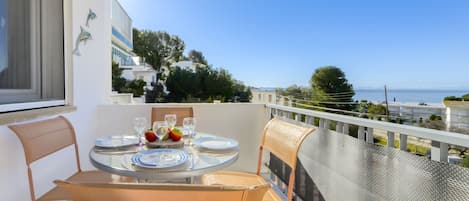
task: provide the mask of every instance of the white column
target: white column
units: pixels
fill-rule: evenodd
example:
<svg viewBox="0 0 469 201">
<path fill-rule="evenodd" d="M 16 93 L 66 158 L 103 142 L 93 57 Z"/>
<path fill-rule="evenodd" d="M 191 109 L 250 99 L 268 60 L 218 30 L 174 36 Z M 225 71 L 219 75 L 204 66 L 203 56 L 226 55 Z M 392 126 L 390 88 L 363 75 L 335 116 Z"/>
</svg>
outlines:
<svg viewBox="0 0 469 201">
<path fill-rule="evenodd" d="M 405 151 L 407 151 L 407 135 L 401 133 L 400 136 L 400 150 Z"/>
<path fill-rule="evenodd" d="M 358 131 L 358 139 L 363 141 L 365 138 L 364 127 L 363 126 L 359 126 Z"/>
<path fill-rule="evenodd" d="M 447 163 L 448 161 L 448 144 L 436 141 L 432 141 L 431 144 L 431 160 Z"/>
<path fill-rule="evenodd" d="M 328 119 L 326 119 L 324 123 L 324 128 L 329 129 L 330 127 L 330 120 Z"/>
<path fill-rule="evenodd" d="M 343 128 L 343 132 L 345 135 L 349 135 L 349 125 L 350 124 L 344 123 Z"/>
<path fill-rule="evenodd" d="M 394 132 L 392 132 L 388 131 L 387 134 L 387 147 L 395 148 L 394 147 L 394 143 L 395 145 L 394 141 L 395 137 Z"/>
<path fill-rule="evenodd" d="M 373 132 L 374 129 L 373 128 L 369 128 L 368 126 L 367 130 L 366 141 L 368 143 L 374 143 Z"/>
<path fill-rule="evenodd" d="M 343 133 L 343 126 L 344 126 L 343 122 L 337 122 L 336 127 L 336 132 L 341 133 Z"/>
</svg>

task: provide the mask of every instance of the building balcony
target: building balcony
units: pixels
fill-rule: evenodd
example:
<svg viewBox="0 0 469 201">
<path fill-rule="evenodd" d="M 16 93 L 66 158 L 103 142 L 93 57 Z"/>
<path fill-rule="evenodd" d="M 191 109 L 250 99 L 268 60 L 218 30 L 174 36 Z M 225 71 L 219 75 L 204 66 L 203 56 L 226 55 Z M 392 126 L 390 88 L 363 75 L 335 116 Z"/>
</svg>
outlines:
<svg viewBox="0 0 469 201">
<path fill-rule="evenodd" d="M 248 103 L 228 104 L 137 104 L 119 105 L 111 104 L 99 105 L 97 109 L 97 118 L 87 122 L 95 125 L 95 133 L 85 134 L 77 129 L 77 133 L 82 164 L 89 169 L 93 169 L 89 162 L 88 153 L 94 143 L 94 139 L 106 136 L 128 134 L 132 133 L 132 119 L 140 115 L 149 119 L 152 107 L 173 107 L 188 106 L 194 108 L 194 116 L 198 119 L 197 131 L 235 139 L 240 143 L 240 156 L 237 162 L 228 168 L 232 170 L 254 172 L 257 164 L 257 152 L 264 126 L 273 117 L 282 118 L 288 121 L 295 121 L 299 124 L 308 124 L 317 128 L 303 144 L 298 155 L 300 165 L 296 183 L 297 199 L 308 200 L 343 200 L 351 197 L 363 200 L 413 198 L 417 200 L 432 199 L 462 198 L 460 192 L 469 192 L 467 181 L 462 179 L 469 177 L 469 170 L 448 163 L 448 145 L 469 147 L 469 136 L 456 133 L 447 132 L 377 121 L 336 114 L 315 111 L 273 104 L 256 104 Z M 66 175 L 62 163 L 67 161 L 66 153 L 58 153 L 53 160 L 41 161 L 35 171 L 41 172 L 38 182 L 43 193 L 54 185 L 50 181 Z M 269 157 L 266 162 L 271 170 L 263 173 L 272 172 L 268 176 L 277 186 L 280 191 L 285 190 L 288 171 L 275 157 Z M 424 139 L 429 142 L 430 158 L 408 153 L 409 145 L 416 142 L 415 138 Z M 22 162 L 21 147 L 16 140 L 8 146 L 16 154 L 10 154 L 10 162 L 17 164 Z M 26 173 L 19 169 L 14 171 L 20 175 L 15 182 L 27 189 Z M 390 143 L 384 146 L 374 144 L 374 139 L 384 134 Z M 444 185 L 440 191 L 445 194 L 438 194 L 428 190 Z M 27 194 L 26 190 L 16 189 L 17 193 Z M 400 145 L 395 149 L 395 141 Z M 426 185 L 423 189 L 417 184 Z M 356 130 L 352 129 L 353 125 L 359 128 Z M 52 163 L 55 168 L 50 168 Z"/>
<path fill-rule="evenodd" d="M 351 196 L 360 200 L 379 199 L 390 200 L 403 198 L 432 199 L 462 198 L 460 192 L 469 192 L 468 180 L 462 180 L 469 178 L 469 170 L 448 163 L 448 146 L 452 145 L 469 148 L 469 136 L 461 134 L 402 125 L 336 114 L 315 111 L 274 104 L 235 103 L 217 104 L 173 104 L 129 104 L 125 105 L 109 104 L 98 105 L 96 117 L 85 123 L 94 125 L 94 133 L 83 133 L 78 125 L 76 129 L 82 165 L 86 169 L 94 169 L 88 158 L 88 153 L 94 144 L 94 139 L 107 136 L 129 134 L 133 133 L 132 122 L 133 118 L 140 116 L 150 119 L 152 107 L 175 107 L 185 106 L 192 107 L 197 119 L 197 131 L 235 139 L 240 143 L 240 156 L 237 162 L 227 169 L 248 172 L 255 172 L 257 163 L 257 153 L 263 128 L 269 120 L 274 117 L 302 124 L 308 124 L 317 128 L 303 144 L 298 155 L 300 165 L 297 170 L 296 195 L 299 200 L 342 200 Z M 53 187 L 52 180 L 61 179 L 69 172 L 67 163 L 73 162 L 67 156 L 71 150 L 57 152 L 52 158 L 43 159 L 34 167 L 34 172 L 39 175 L 36 186 L 37 196 Z M 8 162 L 4 161 L 2 174 L 7 171 L 16 175 L 12 186 L 2 187 L 17 194 L 28 195 L 26 169 L 19 167 L 24 167 L 21 146 L 13 134 L 4 136 L 4 140 L 11 141 L 3 147 L 5 153 L 9 153 Z M 272 156 L 265 161 L 268 167 L 264 173 L 277 187 L 279 191 L 285 190 L 289 170 Z M 415 143 L 417 138 L 429 142 L 430 158 L 419 156 L 408 152 L 410 144 Z M 385 146 L 374 144 L 374 139 L 384 134 L 389 143 Z M 441 194 L 428 191 L 444 184 Z M 418 184 L 425 185 L 425 189 L 419 188 Z M 408 191 L 402 191 L 403 184 Z M 4 128 L 4 133 L 11 133 Z M 395 142 L 400 145 L 395 149 Z"/>
<path fill-rule="evenodd" d="M 13 201 L 30 200 L 28 173 L 22 144 L 15 134 L 9 129 L 8 125 L 32 122 L 50 118 L 60 114 L 69 119 L 75 129 L 82 170 L 91 170 L 95 169 L 89 159 L 89 151 L 93 148 L 96 138 L 114 135 L 133 134 L 132 124 L 133 118 L 143 116 L 150 120 L 151 108 L 158 107 L 189 106 L 193 108 L 198 131 L 235 139 L 239 142 L 240 150 L 239 160 L 227 169 L 248 172 L 255 172 L 257 163 L 257 154 L 264 126 L 270 119 L 275 117 L 314 127 L 314 131 L 303 143 L 298 154 L 299 162 L 295 184 L 296 200 L 469 200 L 469 170 L 448 163 L 449 148 L 453 146 L 469 148 L 469 136 L 458 133 L 434 130 L 303 109 L 273 103 L 277 98 L 275 94 L 267 93 L 252 97 L 267 100 L 262 103 L 175 104 L 111 104 L 111 54 L 113 33 L 112 28 L 111 9 L 113 5 L 111 1 L 65 1 L 64 33 L 64 84 L 58 88 L 65 91 L 60 103 L 53 105 L 43 105 L 4 110 L 0 114 L 0 180 L 0 193 L 2 200 Z M 34 177 L 37 198 L 54 187 L 53 180 L 66 178 L 76 171 L 70 164 L 76 164 L 72 147 L 67 148 L 35 162 L 31 167 Z M 279 193 L 285 191 L 290 170 L 272 155 L 265 158 L 266 167 L 262 172 L 275 186 Z M 82 56 L 72 55 L 73 44 L 80 33 L 80 28 L 85 22 L 90 7 L 100 16 L 91 23 L 89 30 L 94 39 L 87 44 L 79 45 Z M 414 155 L 414 148 L 417 142 L 428 151 L 429 157 Z M 381 146 L 374 142 L 379 139 L 389 142 Z M 20 102 L 16 105 L 26 105 L 30 104 Z M 129 96 L 120 98 L 129 100 Z"/>
</svg>

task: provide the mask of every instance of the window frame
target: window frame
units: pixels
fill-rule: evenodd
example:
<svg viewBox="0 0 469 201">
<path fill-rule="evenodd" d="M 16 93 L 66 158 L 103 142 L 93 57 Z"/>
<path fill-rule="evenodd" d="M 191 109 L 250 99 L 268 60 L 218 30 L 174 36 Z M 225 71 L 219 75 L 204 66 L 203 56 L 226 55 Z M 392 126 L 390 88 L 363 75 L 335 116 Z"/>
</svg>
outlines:
<svg viewBox="0 0 469 201">
<path fill-rule="evenodd" d="M 58 100 L 47 100 L 31 101 L 19 103 L 4 104 L 0 104 L 0 122 L 5 123 L 2 118 L 3 117 L 9 114 L 19 113 L 24 114 L 25 111 L 39 110 L 52 107 L 60 107 L 75 108 L 73 105 L 73 57 L 72 53 L 73 49 L 72 5 L 72 0 L 62 0 L 63 4 L 63 38 L 64 76 L 64 91 L 65 89 L 64 99 Z M 34 67 L 32 63 L 32 84 L 32 89 L 18 89 L 6 90 L 0 93 L 0 95 L 7 94 L 18 93 L 16 94 L 29 93 L 32 91 L 40 92 L 39 87 L 41 85 L 40 68 Z M 34 48 L 30 49 L 39 49 L 38 43 L 40 43 L 41 37 L 35 36 L 36 39 L 32 43 Z M 34 112 L 38 116 L 47 115 L 47 112 L 43 114 Z M 40 6 L 35 6 L 35 11 L 37 12 Z M 35 57 L 38 55 L 37 52 L 31 56 Z M 67 112 L 76 110 L 74 109 L 70 110 L 63 110 Z M 27 114 L 24 116 L 32 116 Z M 38 58 L 31 58 L 37 60 Z M 32 2 L 37 2 L 33 0 Z M 46 111 L 50 110 L 43 110 Z"/>
</svg>

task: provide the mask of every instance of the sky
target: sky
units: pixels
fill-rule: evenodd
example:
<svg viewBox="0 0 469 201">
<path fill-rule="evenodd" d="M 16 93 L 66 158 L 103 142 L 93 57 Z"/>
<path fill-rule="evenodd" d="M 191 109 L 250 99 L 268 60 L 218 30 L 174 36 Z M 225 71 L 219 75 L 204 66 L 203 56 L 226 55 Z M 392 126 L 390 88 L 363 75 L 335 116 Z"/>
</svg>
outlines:
<svg viewBox="0 0 469 201">
<path fill-rule="evenodd" d="M 387 1 L 367 0 L 307 0 L 303 1 L 269 0 L 119 0 L 133 20 L 133 26 L 139 29 L 166 31 L 183 39 L 186 45 L 186 52 L 192 49 L 202 51 L 211 65 L 227 69 L 234 77 L 248 85 L 256 87 L 287 87 L 291 85 L 309 86 L 309 81 L 316 68 L 332 65 L 342 69 L 350 83 L 357 89 L 381 89 L 385 84 L 391 89 L 448 89 L 469 90 L 469 0 L 392 0 Z"/>
</svg>

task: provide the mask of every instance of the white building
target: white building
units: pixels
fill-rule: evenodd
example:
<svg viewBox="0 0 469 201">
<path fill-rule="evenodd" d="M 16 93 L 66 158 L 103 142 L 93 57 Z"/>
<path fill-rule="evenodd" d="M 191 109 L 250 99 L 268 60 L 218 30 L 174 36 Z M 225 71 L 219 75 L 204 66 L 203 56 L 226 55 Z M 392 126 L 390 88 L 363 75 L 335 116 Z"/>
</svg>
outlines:
<svg viewBox="0 0 469 201">
<path fill-rule="evenodd" d="M 133 49 L 132 20 L 130 17 L 117 0 L 112 0 L 112 7 L 111 14 L 112 24 L 111 31 L 112 35 L 111 39 L 112 43 L 112 60 L 117 63 L 121 66 L 131 66 L 135 64 L 132 58 L 135 55 L 132 53 Z"/>
<path fill-rule="evenodd" d="M 444 101 L 444 103 L 446 107 L 446 123 L 448 128 L 451 129 L 458 129 L 469 130 L 469 102 L 465 101 Z"/>
<path fill-rule="evenodd" d="M 394 117 L 398 116 L 410 121 L 417 121 L 417 122 L 421 119 L 424 121 L 430 118 L 431 115 L 436 115 L 441 116 L 443 120 L 446 118 L 445 113 L 445 106 L 441 104 L 434 104 L 420 105 L 416 103 L 404 103 L 390 102 L 389 105 L 389 110 L 390 114 Z"/>
<path fill-rule="evenodd" d="M 151 89 L 152 89 L 151 83 L 155 83 L 157 79 L 157 73 L 149 64 L 145 63 L 142 57 L 132 57 L 133 63 L 133 65 L 127 66 L 125 65 L 121 65 L 120 68 L 123 68 L 122 77 L 128 80 L 140 79 L 146 82 L 146 88 Z"/>
<path fill-rule="evenodd" d="M 136 56 L 133 52 L 133 31 L 132 20 L 125 10 L 117 0 L 111 0 L 112 6 L 111 14 L 112 26 L 111 30 L 112 36 L 111 35 L 112 47 L 112 60 L 117 63 L 118 63 L 120 68 L 124 69 L 122 73 L 122 77 L 128 80 L 134 80 L 138 79 L 146 82 L 146 86 L 143 88 L 149 89 L 153 89 L 152 83 L 156 82 L 157 78 L 157 73 L 149 64 L 145 63 L 144 59 Z M 112 94 L 111 97 L 114 103 L 131 103 L 134 101 L 127 102 L 122 100 L 134 100 L 131 98 L 126 98 L 132 94 Z"/>
<path fill-rule="evenodd" d="M 183 69 L 187 69 L 192 71 L 194 72 L 196 71 L 196 67 L 199 65 L 203 65 L 204 64 L 195 63 L 191 61 L 178 61 L 180 62 L 176 62 L 172 64 L 171 63 L 171 67 L 179 67 Z"/>
<path fill-rule="evenodd" d="M 275 90 L 257 89 L 251 89 L 252 97 L 251 102 L 254 103 L 271 103 L 275 104 L 277 101 L 277 95 Z"/>
</svg>

